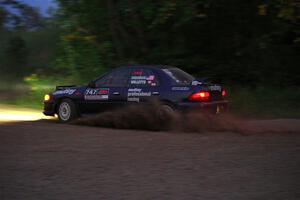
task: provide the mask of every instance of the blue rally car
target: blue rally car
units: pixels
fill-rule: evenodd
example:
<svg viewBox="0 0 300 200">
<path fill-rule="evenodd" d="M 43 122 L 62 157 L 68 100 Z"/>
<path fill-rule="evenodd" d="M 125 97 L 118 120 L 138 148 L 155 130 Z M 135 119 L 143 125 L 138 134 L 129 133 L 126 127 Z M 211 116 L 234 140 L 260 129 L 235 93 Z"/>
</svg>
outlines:
<svg viewBox="0 0 300 200">
<path fill-rule="evenodd" d="M 57 86 L 55 91 L 44 96 L 44 115 L 53 116 L 56 114 L 61 122 L 68 122 L 75 119 L 83 114 L 100 113 L 98 112 L 108 111 L 128 105 L 136 104 L 137 105 L 146 104 L 154 100 L 159 101 L 161 106 L 158 108 L 166 112 L 172 112 L 176 110 L 182 111 L 191 110 L 208 111 L 214 113 L 218 113 L 227 109 L 226 93 L 222 86 L 208 82 L 203 79 L 196 79 L 191 75 L 175 67 L 163 66 L 130 66 L 117 68 L 101 76 L 87 85 L 78 87 L 74 86 Z"/>
</svg>

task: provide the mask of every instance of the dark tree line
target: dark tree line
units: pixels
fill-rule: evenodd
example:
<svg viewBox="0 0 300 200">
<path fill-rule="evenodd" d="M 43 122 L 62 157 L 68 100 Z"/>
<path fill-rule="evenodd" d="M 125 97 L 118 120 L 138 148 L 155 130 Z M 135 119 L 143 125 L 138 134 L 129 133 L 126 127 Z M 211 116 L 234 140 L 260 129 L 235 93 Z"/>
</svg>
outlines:
<svg viewBox="0 0 300 200">
<path fill-rule="evenodd" d="M 64 41 L 66 50 L 64 56 L 75 58 L 84 54 L 83 47 L 88 49 L 97 53 L 93 55 L 85 57 L 83 63 L 77 62 L 73 58 L 71 65 L 79 68 L 97 71 L 97 67 L 110 67 L 130 63 L 165 64 L 179 66 L 196 75 L 217 77 L 225 80 L 229 83 L 236 83 L 246 85 L 266 84 L 271 85 L 288 85 L 299 84 L 300 43 L 299 16 L 300 3 L 292 0 L 276 0 L 272 1 L 264 0 L 243 1 L 237 0 L 221 0 L 217 1 L 207 0 L 169 0 L 161 1 L 145 0 L 141 1 L 135 0 L 100 0 L 78 1 L 58 0 L 60 8 L 60 23 L 65 26 Z"/>
<path fill-rule="evenodd" d="M 38 11 L 24 3 L 21 2 L 17 0 L 0 0 L 0 31 L 4 31 L 4 29 L 10 28 L 28 30 L 33 29 L 40 26 L 42 22 L 42 18 Z"/>
<path fill-rule="evenodd" d="M 254 0 L 250 1 L 230 0 L 163 0 L 57 0 L 59 10 L 50 18 L 44 19 L 32 8 L 15 0 L 0 0 L 0 46 L 0 72 L 19 66 L 15 72 L 23 76 L 29 73 L 39 72 L 50 75 L 57 73 L 82 81 L 89 80 L 106 70 L 124 64 L 166 64 L 180 67 L 197 76 L 206 76 L 221 79 L 228 84 L 251 85 L 249 86 L 266 85 L 288 86 L 300 84 L 300 72 L 299 68 L 300 58 L 300 3 L 296 0 Z M 10 12 L 9 6 L 20 12 Z M 20 58 L 18 62 L 12 61 L 12 57 Z M 20 69 L 21 65 L 25 70 Z"/>
<path fill-rule="evenodd" d="M 33 73 L 47 71 L 45 72 L 50 72 L 53 66 L 51 64 L 55 59 L 56 46 L 58 42 L 57 27 L 53 26 L 54 23 L 50 22 L 51 20 L 42 16 L 37 9 L 31 7 L 26 4 L 16 0 L 0 0 L 0 81 L 21 81 L 23 77 Z"/>
</svg>

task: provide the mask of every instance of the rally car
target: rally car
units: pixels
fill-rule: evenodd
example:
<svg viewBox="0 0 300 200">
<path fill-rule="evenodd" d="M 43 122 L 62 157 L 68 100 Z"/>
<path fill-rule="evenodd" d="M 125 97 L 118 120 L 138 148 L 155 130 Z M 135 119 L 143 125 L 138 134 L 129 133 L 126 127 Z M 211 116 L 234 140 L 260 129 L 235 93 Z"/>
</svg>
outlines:
<svg viewBox="0 0 300 200">
<path fill-rule="evenodd" d="M 204 111 L 208 111 L 212 113 L 218 113 L 227 109 L 226 90 L 220 85 L 214 84 L 204 79 L 198 79 L 176 67 L 162 66 L 127 66 L 114 69 L 107 73 L 92 81 L 88 85 L 82 86 L 57 86 L 55 91 L 44 96 L 44 115 L 51 116 L 57 115 L 61 122 L 68 122 L 82 115 L 103 112 L 130 105 L 144 105 L 154 101 L 159 101 L 161 106 L 158 108 L 168 112 L 194 110 Z"/>
</svg>

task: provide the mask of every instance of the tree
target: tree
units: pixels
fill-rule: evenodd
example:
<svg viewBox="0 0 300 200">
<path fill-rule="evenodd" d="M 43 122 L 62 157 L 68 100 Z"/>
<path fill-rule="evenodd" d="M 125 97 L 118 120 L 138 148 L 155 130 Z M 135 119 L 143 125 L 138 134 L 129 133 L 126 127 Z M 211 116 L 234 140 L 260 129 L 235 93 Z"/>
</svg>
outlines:
<svg viewBox="0 0 300 200">
<path fill-rule="evenodd" d="M 78 1 L 58 0 L 61 18 L 60 24 L 65 28 L 64 36 L 69 37 L 70 41 L 76 41 L 77 52 L 84 47 L 84 38 L 93 38 L 94 54 L 102 62 L 96 67 L 113 66 L 135 63 L 158 64 L 165 64 L 179 66 L 198 76 L 208 76 L 225 79 L 230 83 L 236 83 L 245 85 L 274 84 L 281 85 L 298 84 L 297 77 L 293 72 L 299 70 L 295 67 L 299 62 L 299 32 L 298 23 L 299 19 L 297 10 L 300 4 L 295 1 L 268 1 L 258 0 L 243 2 L 236 0 L 221 0 L 217 1 L 205 0 L 177 0 L 155 1 L 146 0 L 142 1 L 132 0 L 100 0 Z M 85 58 L 85 62 L 90 62 L 89 58 Z M 71 65 L 77 65 L 80 63 L 76 62 Z M 79 42 L 78 37 L 82 42 L 82 46 Z"/>
<path fill-rule="evenodd" d="M 21 37 L 15 36 L 17 37 L 13 37 L 8 41 L 8 45 L 5 50 L 5 59 L 6 57 L 1 73 L 11 78 L 18 79 L 22 78 L 26 73 L 27 64 L 27 50 L 26 45 L 24 41 Z"/>
<path fill-rule="evenodd" d="M 0 27 L 3 27 L 2 28 L 6 25 L 10 28 L 16 28 L 26 30 L 30 30 L 41 26 L 42 17 L 41 16 L 37 10 L 20 1 L 16 0 L 0 0 Z"/>
</svg>

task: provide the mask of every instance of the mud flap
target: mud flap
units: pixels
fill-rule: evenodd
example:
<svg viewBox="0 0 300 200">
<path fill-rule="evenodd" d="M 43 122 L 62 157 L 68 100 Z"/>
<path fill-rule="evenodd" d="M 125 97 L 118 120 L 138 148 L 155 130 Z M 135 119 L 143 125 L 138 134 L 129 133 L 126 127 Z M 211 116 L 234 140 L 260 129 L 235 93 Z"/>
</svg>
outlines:
<svg viewBox="0 0 300 200">
<path fill-rule="evenodd" d="M 223 113 L 227 111 L 227 106 L 226 105 L 218 104 L 216 106 L 215 113 L 218 114 Z"/>
</svg>

